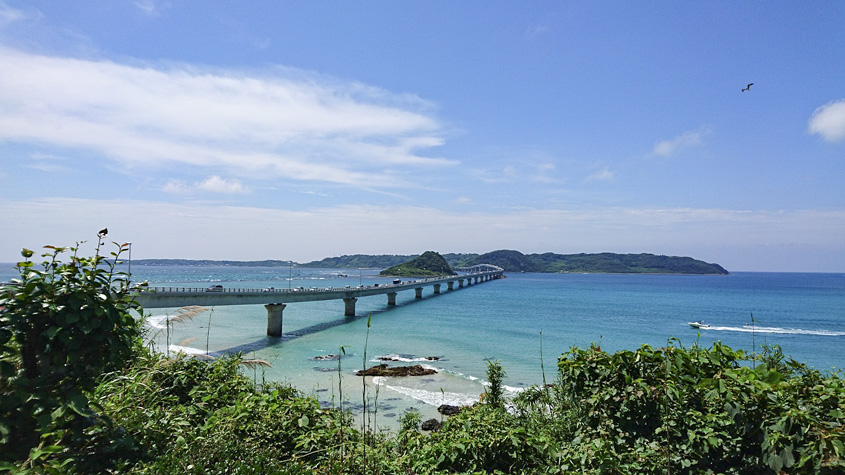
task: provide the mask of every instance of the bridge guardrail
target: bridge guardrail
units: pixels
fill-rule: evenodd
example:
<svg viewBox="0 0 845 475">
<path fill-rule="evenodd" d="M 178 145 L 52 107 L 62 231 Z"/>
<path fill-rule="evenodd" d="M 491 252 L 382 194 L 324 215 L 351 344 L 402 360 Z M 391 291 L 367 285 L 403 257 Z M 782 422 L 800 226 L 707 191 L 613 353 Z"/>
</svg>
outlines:
<svg viewBox="0 0 845 475">
<path fill-rule="evenodd" d="M 230 293 L 242 294 L 257 293 L 283 293 L 316 292 L 332 292 L 375 288 L 375 285 L 365 286 L 357 286 L 333 287 L 287 288 L 228 288 L 168 286 L 147 286 L 141 292 L 184 293 L 207 293 L 211 294 Z M 433 277 L 408 281 L 404 281 L 399 284 L 388 283 L 378 284 L 378 288 L 404 287 L 416 283 L 423 284 L 435 281 L 447 281 L 451 279 L 465 278 L 497 272 L 501 272 L 503 269 L 489 265 L 482 265 L 468 268 L 460 268 L 455 270 L 476 270 L 476 272 L 466 273 L 448 277 Z"/>
</svg>

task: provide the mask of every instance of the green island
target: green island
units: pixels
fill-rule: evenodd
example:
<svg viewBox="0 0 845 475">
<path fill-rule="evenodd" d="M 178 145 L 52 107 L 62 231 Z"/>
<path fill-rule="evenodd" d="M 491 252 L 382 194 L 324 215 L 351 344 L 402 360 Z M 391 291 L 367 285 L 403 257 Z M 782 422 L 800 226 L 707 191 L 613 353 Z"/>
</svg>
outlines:
<svg viewBox="0 0 845 475">
<path fill-rule="evenodd" d="M 418 257 L 397 265 L 387 268 L 379 273 L 383 276 L 408 277 L 430 277 L 456 275 L 444 257 L 433 251 L 427 251 Z"/>
<path fill-rule="evenodd" d="M 326 408 L 284 383 L 261 381 L 254 370 L 268 363 L 238 355 L 213 359 L 165 354 L 145 345 L 134 296 L 139 289 L 114 264 L 128 248 L 124 244 L 106 260 L 101 254 L 102 234 L 95 257 L 79 257 L 74 248 L 49 247 L 43 264 L 31 262 L 33 251 L 25 250 L 17 267 L 21 277 L 0 287 L 0 471 L 18 474 L 367 474 L 784 474 L 839 474 L 845 472 L 845 382 L 840 373 L 821 372 L 784 356 L 777 346 L 764 346 L 751 354 L 722 345 L 684 347 L 671 339 L 665 347 L 606 353 L 598 345 L 561 354 L 548 383 L 526 389 L 513 399 L 504 397 L 505 367 L 489 360 L 485 393 L 474 404 L 448 411 L 425 430 L 417 412 L 406 412 L 396 433 L 381 430 L 373 392 L 341 395 L 338 407 Z M 356 397 L 364 409 L 363 423 L 354 425 L 347 408 Z M 344 372 L 338 359 L 338 378 L 358 378 Z"/>
<path fill-rule="evenodd" d="M 449 253 L 439 254 L 450 267 L 466 267 L 478 264 L 491 264 L 501 267 L 507 272 L 553 273 L 605 273 L 727 275 L 728 271 L 719 265 L 709 263 L 689 257 L 669 256 L 644 253 L 634 254 L 600 253 L 558 254 L 554 253 L 526 254 L 513 250 L 498 250 L 482 254 L 463 254 Z M 142 265 L 243 266 L 287 267 L 291 265 L 312 268 L 360 268 L 385 269 L 402 265 L 421 256 L 405 255 L 367 255 L 358 254 L 327 258 L 304 263 L 276 260 L 248 261 L 161 259 L 146 259 L 132 261 Z"/>
</svg>

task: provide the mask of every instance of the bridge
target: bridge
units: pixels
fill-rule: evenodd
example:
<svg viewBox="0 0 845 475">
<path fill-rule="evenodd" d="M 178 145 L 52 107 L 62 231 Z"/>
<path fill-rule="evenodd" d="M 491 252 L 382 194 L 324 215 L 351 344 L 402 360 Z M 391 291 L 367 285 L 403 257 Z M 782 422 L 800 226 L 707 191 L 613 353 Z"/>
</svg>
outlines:
<svg viewBox="0 0 845 475">
<path fill-rule="evenodd" d="M 267 311 L 267 336 L 282 337 L 283 311 L 288 303 L 334 300 L 343 300 L 345 307 L 344 315 L 348 317 L 355 316 L 355 307 L 358 298 L 377 295 L 387 295 L 387 306 L 396 305 L 397 292 L 414 289 L 416 299 L 422 298 L 423 289 L 427 286 L 432 286 L 434 295 L 439 295 L 444 284 L 449 291 L 503 277 L 505 272 L 502 268 L 488 264 L 481 264 L 475 266 L 455 269 L 457 275 L 406 281 L 395 279 L 393 283 L 339 287 L 320 288 L 254 289 L 238 289 L 213 286 L 206 288 L 166 287 L 149 287 L 138 294 L 135 299 L 145 308 L 166 308 L 199 305 L 203 306 L 264 304 Z"/>
</svg>

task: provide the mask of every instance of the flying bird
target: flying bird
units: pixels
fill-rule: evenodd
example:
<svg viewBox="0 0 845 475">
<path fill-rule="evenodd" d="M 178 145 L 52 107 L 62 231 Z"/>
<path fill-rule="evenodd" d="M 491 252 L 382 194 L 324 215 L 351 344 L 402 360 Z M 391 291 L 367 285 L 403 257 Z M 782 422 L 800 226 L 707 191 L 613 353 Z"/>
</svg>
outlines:
<svg viewBox="0 0 845 475">
<path fill-rule="evenodd" d="M 749 83 L 743 90 L 742 88 L 742 92 L 749 91 L 751 86 L 753 85 L 753 83 Z"/>
</svg>

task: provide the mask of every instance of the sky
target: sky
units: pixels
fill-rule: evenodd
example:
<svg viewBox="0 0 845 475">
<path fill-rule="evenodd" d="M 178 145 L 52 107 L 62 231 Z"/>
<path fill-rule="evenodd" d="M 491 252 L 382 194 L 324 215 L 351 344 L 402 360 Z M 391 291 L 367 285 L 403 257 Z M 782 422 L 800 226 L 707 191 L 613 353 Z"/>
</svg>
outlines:
<svg viewBox="0 0 845 475">
<path fill-rule="evenodd" d="M 308 261 L 349 254 L 483 253 L 506 248 L 528 253 L 640 252 L 693 257 L 739 271 L 845 272 L 845 2 L 837 1 L 431 1 L 324 1 L 118 0 L 108 1 L 0 0 L 0 262 L 19 261 L 21 248 L 96 244 L 98 230 L 108 228 L 107 241 L 132 244 L 132 258 L 161 258 Z"/>
</svg>

